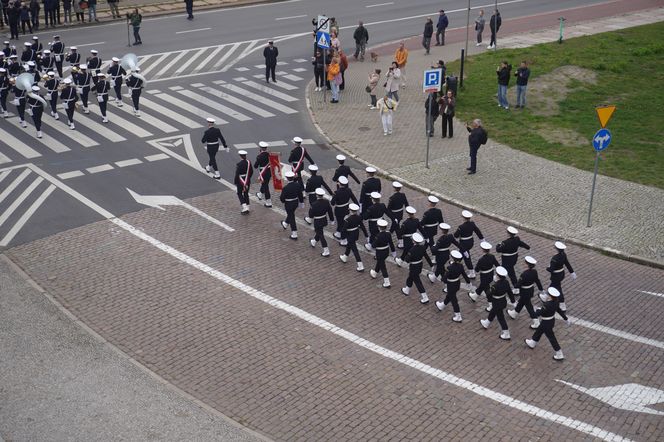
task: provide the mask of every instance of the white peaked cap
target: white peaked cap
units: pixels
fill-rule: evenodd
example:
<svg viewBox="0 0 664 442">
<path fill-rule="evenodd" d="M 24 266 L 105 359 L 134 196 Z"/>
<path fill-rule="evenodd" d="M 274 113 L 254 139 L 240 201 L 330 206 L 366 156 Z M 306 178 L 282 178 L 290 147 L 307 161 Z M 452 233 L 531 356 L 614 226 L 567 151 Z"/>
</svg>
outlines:
<svg viewBox="0 0 664 442">
<path fill-rule="evenodd" d="M 34 40 L 38 40 L 39 37 L 37 36 L 33 36 L 32 39 Z"/>
<path fill-rule="evenodd" d="M 381 194 L 378 192 L 372 192 L 370 196 L 373 199 L 379 199 L 381 198 Z"/>
<path fill-rule="evenodd" d="M 560 241 L 556 241 L 554 245 L 556 249 L 563 250 L 565 250 L 567 248 L 565 244 Z"/>
<path fill-rule="evenodd" d="M 47 49 L 43 51 L 45 54 L 50 54 L 51 52 L 51 51 Z"/>
<path fill-rule="evenodd" d="M 26 42 L 25 41 L 24 46 L 29 47 L 27 46 L 32 46 L 32 43 L 28 42 Z"/>
<path fill-rule="evenodd" d="M 377 225 L 380 227 L 387 227 L 388 224 L 386 220 L 382 219 L 380 219 L 377 221 Z"/>
<path fill-rule="evenodd" d="M 506 269 L 502 266 L 498 266 L 496 269 L 496 273 L 500 276 L 504 277 L 507 276 L 508 273 Z"/>
<path fill-rule="evenodd" d="M 396 188 L 402 188 L 403 186 L 400 182 L 396 181 L 395 180 L 392 184 L 393 187 Z"/>
<path fill-rule="evenodd" d="M 525 256 L 524 260 L 529 264 L 534 265 L 537 263 L 536 259 L 531 256 Z"/>
<path fill-rule="evenodd" d="M 321 188 L 317 188 L 315 191 L 316 195 L 321 196 L 325 195 L 325 190 Z"/>
<path fill-rule="evenodd" d="M 91 52 L 93 54 L 98 54 L 98 51 L 96 49 L 92 49 Z"/>
<path fill-rule="evenodd" d="M 134 70 L 136 72 L 140 72 L 141 69 L 139 67 L 135 67 Z"/>
<path fill-rule="evenodd" d="M 556 298 L 560 296 L 560 293 L 557 289 L 553 287 L 549 287 L 547 290 L 548 294 L 553 297 Z"/>
<path fill-rule="evenodd" d="M 308 168 L 309 171 L 317 171 L 319 170 L 317 165 L 313 164 L 311 165 L 309 165 Z"/>
<path fill-rule="evenodd" d="M 492 246 L 489 242 L 485 241 L 483 241 L 480 243 L 480 247 L 484 250 L 491 250 Z"/>
<path fill-rule="evenodd" d="M 214 119 L 210 117 L 206 118 L 206 121 L 209 123 L 215 123 L 215 119 Z"/>
<path fill-rule="evenodd" d="M 261 141 L 258 144 L 258 146 L 261 148 L 265 148 L 269 147 L 269 144 L 267 142 Z"/>
<path fill-rule="evenodd" d="M 71 45 L 70 50 L 77 50 L 77 47 L 76 46 L 72 46 Z"/>
<path fill-rule="evenodd" d="M 71 84 L 72 82 L 73 81 L 69 78 L 65 78 L 63 81 L 64 84 Z"/>
<path fill-rule="evenodd" d="M 352 211 L 359 211 L 360 209 L 359 205 L 352 203 L 349 205 L 349 209 Z"/>
<path fill-rule="evenodd" d="M 462 213 L 462 217 L 467 219 L 472 218 L 473 214 L 469 211 L 467 210 L 463 210 Z"/>
<path fill-rule="evenodd" d="M 296 143 L 302 143 L 302 138 L 295 136 L 297 137 L 293 137 L 292 141 Z"/>
<path fill-rule="evenodd" d="M 457 250 L 455 250 L 451 252 L 452 259 L 453 258 L 458 260 L 463 258 L 462 254 Z"/>
<path fill-rule="evenodd" d="M 431 195 L 429 196 L 428 197 L 428 201 L 432 203 L 437 204 L 439 201 L 440 200 L 436 197 L 432 195 Z"/>
<path fill-rule="evenodd" d="M 293 172 L 289 170 L 290 171 L 285 172 L 284 175 L 287 178 L 294 178 L 295 176 L 295 174 Z"/>
<path fill-rule="evenodd" d="M 368 173 L 375 173 L 376 171 L 377 170 L 373 167 L 369 166 L 365 168 L 365 171 Z"/>
<path fill-rule="evenodd" d="M 97 72 L 97 77 L 106 77 L 106 74 L 105 74 L 101 72 L 99 72 L 98 74 Z"/>
<path fill-rule="evenodd" d="M 112 61 L 115 62 L 119 62 L 120 60 L 120 59 L 116 57 L 112 57 Z"/>
<path fill-rule="evenodd" d="M 410 214 L 414 214 L 418 211 L 413 207 L 411 206 L 407 206 L 406 208 L 406 212 Z"/>
<path fill-rule="evenodd" d="M 6 69 L 4 68 L 0 68 L 0 73 L 5 73 L 6 71 Z"/>
<path fill-rule="evenodd" d="M 439 226 L 440 229 L 445 230 L 450 230 L 451 228 L 451 226 L 449 224 L 445 223 L 440 223 Z"/>
<path fill-rule="evenodd" d="M 518 234 L 518 230 L 512 226 L 508 226 L 506 230 L 507 230 L 507 232 L 511 234 L 516 235 Z"/>
<path fill-rule="evenodd" d="M 36 65 L 34 61 L 30 61 L 26 64 L 29 66 L 34 66 Z"/>
<path fill-rule="evenodd" d="M 338 182 L 343 185 L 347 185 L 349 181 L 348 182 L 348 178 L 344 176 L 340 176 L 338 179 Z"/>
<path fill-rule="evenodd" d="M 347 158 L 343 155 L 340 154 L 336 156 L 336 160 L 339 161 L 345 161 L 346 159 Z"/>
<path fill-rule="evenodd" d="M 241 151 L 238 151 L 238 154 L 242 156 L 245 155 L 247 155 L 247 151 L 243 150 L 239 150 Z"/>
<path fill-rule="evenodd" d="M 40 87 L 36 85 L 33 85 L 31 89 L 32 89 L 32 91 L 38 92 L 40 89 Z"/>
<path fill-rule="evenodd" d="M 420 243 L 424 242 L 424 240 L 423 236 L 419 233 L 414 233 L 412 236 L 413 241 L 416 243 Z"/>
<path fill-rule="evenodd" d="M 82 69 L 87 69 L 87 64 L 80 64 L 79 68 Z"/>
</svg>

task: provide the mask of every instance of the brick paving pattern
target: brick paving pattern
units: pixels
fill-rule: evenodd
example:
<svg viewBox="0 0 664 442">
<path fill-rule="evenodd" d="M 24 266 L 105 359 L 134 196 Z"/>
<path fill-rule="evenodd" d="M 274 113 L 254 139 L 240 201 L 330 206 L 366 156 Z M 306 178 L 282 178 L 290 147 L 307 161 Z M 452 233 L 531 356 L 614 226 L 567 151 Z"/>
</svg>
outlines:
<svg viewBox="0 0 664 442">
<path fill-rule="evenodd" d="M 431 56 L 425 56 L 422 49 L 411 49 L 407 69 L 407 88 L 399 91 L 400 103 L 394 117 L 394 135 L 383 137 L 379 114 L 368 109 L 369 97 L 365 90 L 367 72 L 378 67 L 385 71 L 393 53 L 393 46 L 382 48 L 380 63 L 352 63 L 345 74 L 347 86 L 338 105 L 323 101 L 322 93 L 314 91 L 311 83 L 307 91 L 313 118 L 333 144 L 394 176 L 431 190 L 444 197 L 536 230 L 664 263 L 664 229 L 661 221 L 664 217 L 664 190 L 603 176 L 598 177 L 593 214 L 593 226 L 587 229 L 586 222 L 592 173 L 557 163 L 516 150 L 491 140 L 478 153 L 478 175 L 468 176 L 465 169 L 468 165 L 467 133 L 462 122 L 455 120 L 453 139 L 441 140 L 440 118 L 436 123 L 436 136 L 431 138 L 430 169 L 425 168 L 426 141 L 424 96 L 421 86 L 421 72 L 440 58 L 448 61 L 458 58 L 463 43 L 432 48 Z M 566 26 L 566 38 L 664 20 L 664 8 L 660 8 Z M 499 47 L 507 47 L 553 41 L 557 38 L 557 27 L 555 37 L 550 29 L 499 37 Z M 463 40 L 460 31 L 450 34 L 451 42 Z M 476 53 L 480 50 L 471 44 L 470 53 Z M 514 91 L 510 90 L 510 100 L 514 103 Z"/>
</svg>

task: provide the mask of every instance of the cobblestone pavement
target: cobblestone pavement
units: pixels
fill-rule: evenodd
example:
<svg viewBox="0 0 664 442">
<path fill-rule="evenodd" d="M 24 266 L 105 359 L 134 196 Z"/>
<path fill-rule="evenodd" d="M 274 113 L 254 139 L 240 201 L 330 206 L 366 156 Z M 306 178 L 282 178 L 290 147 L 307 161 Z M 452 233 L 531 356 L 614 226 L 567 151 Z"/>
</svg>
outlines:
<svg viewBox="0 0 664 442">
<path fill-rule="evenodd" d="M 664 332 L 657 321 L 664 311 L 662 299 L 639 291 L 662 292 L 663 272 L 572 246 L 568 254 L 580 279 L 564 282 L 572 316 L 649 339 L 640 343 L 583 326 L 558 324 L 556 329 L 567 358 L 562 364 L 552 360 L 548 341 L 531 352 L 522 342 L 530 333 L 526 316 L 510 322 L 512 341 L 499 341 L 497 324 L 485 332 L 477 322 L 486 315 L 483 301 L 472 305 L 463 291 L 459 294 L 464 323 L 452 323 L 451 312 L 438 313 L 433 305 L 419 306 L 417 294 L 405 298 L 399 291 L 407 272 L 390 263 L 391 290 L 384 290 L 379 283 L 338 260 L 339 246 L 332 243 L 332 257 L 324 258 L 307 244 L 312 230 L 301 227 L 299 242 L 290 241 L 279 225 L 282 215 L 254 204 L 250 216 L 239 215 L 236 195 L 228 191 L 188 200 L 193 205 L 237 230 L 227 233 L 183 208 L 149 209 L 124 216 L 122 220 L 213 269 L 337 326 L 328 329 L 317 327 L 249 296 L 235 286 L 230 286 L 136 238 L 109 221 L 92 224 L 9 250 L 7 254 L 81 321 L 159 376 L 247 427 L 278 440 L 472 440 L 592 440 L 591 436 L 552 421 L 549 412 L 536 416 L 515 409 L 517 400 L 634 440 L 654 440 L 664 435 L 664 423 L 660 416 L 617 409 L 556 381 L 561 380 L 589 388 L 633 383 L 664 390 Z M 425 372 L 367 350 L 334 334 L 339 328 L 464 380 L 462 385 L 479 384 L 468 388 L 448 383 Z M 525 232 L 521 238 L 531 245 L 544 280 L 544 266 L 553 251 L 551 241 Z M 477 224 L 494 244 L 505 236 L 505 225 L 477 215 Z M 443 203 L 444 219 L 455 227 L 460 221 L 460 209 Z M 425 206 L 425 196 L 408 190 L 409 201 L 422 212 Z M 441 285 L 425 283 L 433 301 L 441 296 Z M 490 388 L 492 400 L 477 394 Z M 367 268 L 374 261 L 364 253 Z"/>
<path fill-rule="evenodd" d="M 191 402 L 131 363 L 125 357 L 110 349 L 76 325 L 37 290 L 28 284 L 6 261 L 4 255 L 0 260 L 0 352 L 3 356 L 0 360 L 0 440 L 12 441 L 97 440 L 201 440 L 258 441 L 262 439 L 224 418 Z"/>
<path fill-rule="evenodd" d="M 463 122 L 455 121 L 454 138 L 441 140 L 440 118 L 437 122 L 436 136 L 430 139 L 430 170 L 425 167 L 426 148 L 424 96 L 421 85 L 421 72 L 439 59 L 450 60 L 458 58 L 465 38 L 465 30 L 458 29 L 449 33 L 447 46 L 432 48 L 430 56 L 425 56 L 422 48 L 412 47 L 407 68 L 407 88 L 399 91 L 400 103 L 394 117 L 394 135 L 383 137 L 379 114 L 367 108 L 370 96 L 364 91 L 368 71 L 378 67 L 386 70 L 394 50 L 394 45 L 380 48 L 381 58 L 379 63 L 352 63 L 345 74 L 347 86 L 338 105 L 323 100 L 323 93 L 313 91 L 313 83 L 309 85 L 308 94 L 312 116 L 321 130 L 335 146 L 402 180 L 432 191 L 445 198 L 537 231 L 658 262 L 664 265 L 664 190 L 603 176 L 598 177 L 593 213 L 593 226 L 587 229 L 586 222 L 592 173 L 573 168 L 519 151 L 491 140 L 478 153 L 478 174 L 468 177 L 465 169 L 468 165 L 467 133 Z M 565 37 L 587 35 L 609 29 L 619 29 L 664 20 L 664 7 L 572 24 L 566 27 Z M 506 20 L 499 39 L 499 47 L 514 47 L 557 40 L 558 28 L 541 28 L 541 20 L 535 19 L 530 22 Z M 614 13 L 620 11 L 601 6 L 581 10 L 588 14 Z M 471 45 L 470 54 L 485 50 Z M 564 13 L 572 23 L 573 11 Z M 514 102 L 514 91 L 510 90 L 510 100 Z M 577 19 L 583 19 L 583 14 L 577 13 Z M 419 44 L 409 40 L 410 47 Z M 551 18 L 556 14 L 542 14 Z M 523 30 L 538 29 L 531 33 Z"/>
</svg>

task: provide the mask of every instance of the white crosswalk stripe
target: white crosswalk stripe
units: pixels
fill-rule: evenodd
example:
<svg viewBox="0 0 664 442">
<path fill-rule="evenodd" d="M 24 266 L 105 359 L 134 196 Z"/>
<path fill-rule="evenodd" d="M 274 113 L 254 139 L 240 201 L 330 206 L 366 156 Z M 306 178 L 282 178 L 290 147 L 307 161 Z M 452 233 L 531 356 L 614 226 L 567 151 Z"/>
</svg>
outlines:
<svg viewBox="0 0 664 442">
<path fill-rule="evenodd" d="M 185 116 L 180 114 L 165 107 L 160 104 L 146 98 L 142 97 L 140 101 L 141 106 L 151 109 L 160 114 L 191 128 L 199 128 L 203 125 L 196 121 L 190 119 Z M 131 109 L 130 112 L 134 112 Z"/>
<path fill-rule="evenodd" d="M 116 113 L 114 114 L 109 112 L 110 105 L 107 109 L 107 118 L 109 119 L 109 123 L 104 126 L 108 128 L 110 124 L 114 124 L 121 127 L 131 133 L 141 138 L 151 137 L 153 134 L 139 126 L 123 118 Z M 92 106 L 88 109 L 93 113 L 101 117 L 101 111 L 97 106 Z M 113 130 L 112 126 L 109 130 Z M 140 116 L 143 118 L 143 115 Z"/>
<path fill-rule="evenodd" d="M 4 130 L 0 129 L 0 139 L 2 139 L 3 143 L 17 152 L 27 159 L 37 158 L 41 156 L 41 154 L 20 140 Z"/>
<path fill-rule="evenodd" d="M 246 85 L 272 96 L 283 100 L 288 102 L 292 102 L 299 101 L 299 99 L 295 97 L 291 96 L 275 90 L 268 86 L 264 84 L 260 84 L 253 81 L 245 81 L 241 83 Z"/>
<path fill-rule="evenodd" d="M 275 101 L 269 99 L 262 96 L 241 88 L 235 85 L 226 83 L 228 84 L 221 84 L 218 86 L 229 90 L 245 97 L 251 98 L 255 100 L 261 104 L 267 106 L 284 113 L 289 114 L 297 113 L 298 111 Z"/>
<path fill-rule="evenodd" d="M 56 139 L 52 137 L 47 133 L 43 133 L 43 138 L 40 139 L 35 137 L 35 141 L 39 142 L 55 152 L 60 153 L 65 152 L 71 150 L 69 148 Z M 11 124 L 16 127 L 20 128 L 20 124 L 18 119 L 13 118 L 6 120 Z M 48 116 L 44 115 L 42 117 L 42 122 Z M 28 127 L 32 131 L 33 128 Z"/>
<path fill-rule="evenodd" d="M 9 195 L 19 186 L 22 181 L 24 181 L 31 172 L 29 169 L 24 169 L 19 175 L 19 176 L 12 181 L 0 194 L 0 203 L 2 203 L 7 197 Z"/>
<path fill-rule="evenodd" d="M 119 142 L 126 141 L 126 138 L 121 135 L 110 129 L 105 125 L 94 120 L 86 114 L 77 113 L 74 118 L 77 122 L 86 127 L 91 129 L 95 133 L 100 135 L 108 140 L 112 142 Z"/>
<path fill-rule="evenodd" d="M 271 86 L 275 86 L 290 91 L 300 89 L 298 88 L 300 87 L 293 85 L 283 82 L 280 77 L 279 82 L 275 83 L 270 83 Z M 264 75 L 261 74 L 257 74 L 252 77 L 255 78 L 260 79 L 264 79 Z"/>
<path fill-rule="evenodd" d="M 222 104 L 216 102 L 208 98 L 186 89 L 178 91 L 178 93 L 194 100 L 201 104 L 214 109 L 226 115 L 239 121 L 247 121 L 253 119 L 246 115 L 236 111 Z"/>
<path fill-rule="evenodd" d="M 259 107 L 245 101 L 241 99 L 231 96 L 224 92 L 215 89 L 211 87 L 205 86 L 200 89 L 211 94 L 222 100 L 225 100 L 239 107 L 243 108 L 260 116 L 265 118 L 270 117 L 274 117 L 274 114 Z"/>
<path fill-rule="evenodd" d="M 59 110 L 60 120 L 56 120 L 49 116 L 45 116 L 42 120 L 42 125 L 55 129 L 58 133 L 67 137 L 83 147 L 91 147 L 99 145 L 99 143 L 89 137 L 78 131 L 69 129 L 66 123 L 66 115 L 63 111 Z M 78 113 L 76 113 L 74 117 L 75 123 L 77 122 Z"/>
<path fill-rule="evenodd" d="M 140 121 L 145 122 L 150 125 L 165 133 L 172 133 L 180 131 L 175 127 L 165 122 L 164 122 L 148 113 L 142 111 L 141 114 Z M 134 114 L 133 107 L 125 105 L 121 107 L 117 106 L 118 105 L 112 106 L 109 104 L 107 111 L 110 114 L 114 114 L 125 113 L 129 114 L 133 116 Z M 143 105 L 145 104 L 145 100 L 146 99 L 142 98 L 140 103 Z"/>
<path fill-rule="evenodd" d="M 164 93 L 157 93 L 159 94 L 154 94 L 154 96 L 192 114 L 196 115 L 204 120 L 205 118 L 210 117 L 214 118 L 219 125 L 227 124 L 229 122 L 217 116 L 211 115 L 207 112 L 199 107 L 195 106 L 177 98 Z"/>
<path fill-rule="evenodd" d="M 20 205 L 37 187 L 44 179 L 39 175 L 17 198 L 13 200 L 9 207 L 0 215 L 0 226 L 2 226 L 16 210 Z"/>
</svg>

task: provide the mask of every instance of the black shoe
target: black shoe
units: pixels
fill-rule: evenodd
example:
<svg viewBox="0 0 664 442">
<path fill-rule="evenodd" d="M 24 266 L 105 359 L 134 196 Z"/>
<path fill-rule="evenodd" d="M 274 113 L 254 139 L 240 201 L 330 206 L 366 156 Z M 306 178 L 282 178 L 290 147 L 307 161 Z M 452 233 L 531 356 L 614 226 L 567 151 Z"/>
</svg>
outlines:
<svg viewBox="0 0 664 442">
<path fill-rule="evenodd" d="M 468 172 L 468 175 L 471 175 L 476 173 L 477 172 L 472 170 Z"/>
<path fill-rule="evenodd" d="M 446 138 L 447 137 L 444 133 L 441 137 L 442 138 Z"/>
<path fill-rule="evenodd" d="M 449 138 L 453 138 L 453 135 L 449 135 L 448 139 Z"/>
<path fill-rule="evenodd" d="M 473 170 L 469 167 L 465 169 L 468 171 Z"/>
</svg>

